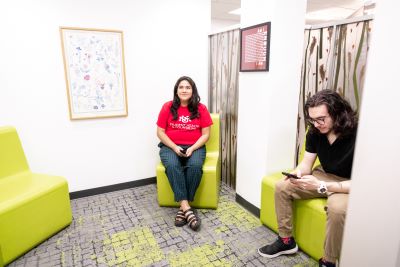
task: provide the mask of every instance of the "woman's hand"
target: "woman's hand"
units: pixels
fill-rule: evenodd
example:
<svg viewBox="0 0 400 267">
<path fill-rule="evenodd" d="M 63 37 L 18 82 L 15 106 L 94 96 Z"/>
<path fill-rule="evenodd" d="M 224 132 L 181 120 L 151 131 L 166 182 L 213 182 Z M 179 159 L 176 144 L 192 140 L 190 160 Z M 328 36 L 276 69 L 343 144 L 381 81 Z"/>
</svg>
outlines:
<svg viewBox="0 0 400 267">
<path fill-rule="evenodd" d="M 186 156 L 183 152 L 182 154 L 182 150 L 183 148 L 179 146 L 175 146 L 173 150 L 179 157 L 186 157 Z"/>
<path fill-rule="evenodd" d="M 320 182 L 321 181 L 314 176 L 310 175 L 306 175 L 302 177 L 299 179 L 290 178 L 290 182 L 295 185 L 299 188 L 309 190 L 317 190 L 318 186 L 319 187 Z"/>
<path fill-rule="evenodd" d="M 186 153 L 185 157 L 186 155 L 186 157 L 190 157 L 195 149 L 194 149 L 192 145 L 191 147 L 187 148 Z"/>
</svg>

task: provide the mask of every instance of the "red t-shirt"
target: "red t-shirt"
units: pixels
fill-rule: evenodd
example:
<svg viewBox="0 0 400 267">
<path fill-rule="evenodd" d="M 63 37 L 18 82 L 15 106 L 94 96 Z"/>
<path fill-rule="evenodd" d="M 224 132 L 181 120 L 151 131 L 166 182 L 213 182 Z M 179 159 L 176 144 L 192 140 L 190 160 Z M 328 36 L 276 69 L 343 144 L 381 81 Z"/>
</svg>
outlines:
<svg viewBox="0 0 400 267">
<path fill-rule="evenodd" d="M 170 139 L 176 144 L 187 145 L 192 145 L 200 138 L 202 134 L 201 129 L 208 127 L 213 124 L 210 114 L 208 111 L 206 106 L 200 103 L 198 105 L 198 109 L 200 117 L 190 120 L 190 112 L 188 108 L 180 106 L 177 111 L 178 115 L 177 120 L 173 120 L 173 116 L 169 108 L 172 106 L 172 100 L 164 104 L 159 114 L 157 122 L 157 126 L 165 130 L 165 132 Z"/>
</svg>

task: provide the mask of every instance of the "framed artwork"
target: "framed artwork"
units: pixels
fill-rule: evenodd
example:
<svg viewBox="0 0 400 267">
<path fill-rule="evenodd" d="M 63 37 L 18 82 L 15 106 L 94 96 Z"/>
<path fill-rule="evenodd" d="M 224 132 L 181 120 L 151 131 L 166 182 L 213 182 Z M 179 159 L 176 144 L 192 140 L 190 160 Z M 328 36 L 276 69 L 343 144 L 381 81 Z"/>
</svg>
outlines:
<svg viewBox="0 0 400 267">
<path fill-rule="evenodd" d="M 271 22 L 264 23 L 241 29 L 240 30 L 240 72 L 261 71 L 268 71 L 269 69 L 270 38 L 271 28 Z"/>
<path fill-rule="evenodd" d="M 123 40 L 123 32 L 115 30 L 94 29 L 82 28 L 60 27 L 60 31 L 63 57 L 68 99 L 70 120 L 115 117 L 128 116 L 126 85 Z"/>
</svg>

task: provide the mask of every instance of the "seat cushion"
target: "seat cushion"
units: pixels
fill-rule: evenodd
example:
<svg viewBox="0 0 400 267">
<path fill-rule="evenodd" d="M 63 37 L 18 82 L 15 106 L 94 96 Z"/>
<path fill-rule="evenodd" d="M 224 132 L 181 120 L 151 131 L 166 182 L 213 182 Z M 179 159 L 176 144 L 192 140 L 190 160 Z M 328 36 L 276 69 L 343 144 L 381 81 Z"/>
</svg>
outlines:
<svg viewBox="0 0 400 267">
<path fill-rule="evenodd" d="M 38 198 L 47 193 L 52 191 L 66 183 L 65 179 L 61 177 L 42 174 L 37 174 L 27 171 L 16 175 L 5 177 L 0 180 L 0 215 L 8 210 L 14 209 L 33 199 Z"/>
<path fill-rule="evenodd" d="M 305 252 L 315 259 L 320 259 L 323 255 L 323 247 L 325 236 L 326 214 L 324 208 L 326 204 L 326 198 L 315 198 L 317 199 L 303 200 L 295 200 L 293 207 L 293 234 L 300 248 Z M 276 232 L 278 232 L 278 227 L 275 209 L 275 183 L 282 178 L 281 172 L 266 176 L 262 179 L 261 206 L 260 219 L 262 224 L 267 226 Z"/>
<path fill-rule="evenodd" d="M 30 172 L 24 172 L 20 174 L 2 178 L 0 182 L 0 243 L 4 264 L 8 263 L 24 253 L 71 223 L 72 218 L 67 181 L 62 177 L 40 174 L 34 174 Z"/>
<path fill-rule="evenodd" d="M 300 248 L 315 259 L 319 259 L 323 256 L 323 252 L 325 236 L 326 222 L 326 213 L 324 209 L 327 200 L 324 198 L 315 198 L 317 199 L 303 200 L 295 200 L 294 207 L 294 228 L 293 233 Z"/>
<path fill-rule="evenodd" d="M 260 217 L 261 223 L 267 226 L 274 231 L 278 233 L 278 227 L 276 219 L 275 206 L 275 200 L 274 195 L 276 182 L 282 178 L 282 173 L 275 173 L 270 175 L 266 176 L 262 179 L 261 198 L 261 204 Z"/>
<path fill-rule="evenodd" d="M 220 184 L 220 161 L 219 157 L 212 155 L 207 154 L 203 167 L 203 175 L 199 186 L 196 192 L 194 200 L 191 204 L 191 206 L 199 208 L 209 208 L 216 209 L 218 205 L 218 200 Z M 165 173 L 165 168 L 160 161 L 156 168 L 157 182 L 157 187 L 158 201 L 160 206 L 179 206 L 179 203 L 175 202 L 173 192 L 167 177 Z"/>
</svg>

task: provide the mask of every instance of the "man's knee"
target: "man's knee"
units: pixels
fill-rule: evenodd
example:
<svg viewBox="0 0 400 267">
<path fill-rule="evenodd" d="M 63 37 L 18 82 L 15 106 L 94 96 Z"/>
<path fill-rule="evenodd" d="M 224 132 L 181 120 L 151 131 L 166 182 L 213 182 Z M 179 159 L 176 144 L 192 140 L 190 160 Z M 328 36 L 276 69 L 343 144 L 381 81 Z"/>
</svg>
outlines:
<svg viewBox="0 0 400 267">
<path fill-rule="evenodd" d="M 290 184 L 289 180 L 282 179 L 278 181 L 275 186 L 275 194 L 279 194 L 287 192 L 287 190 L 290 185 Z"/>
<path fill-rule="evenodd" d="M 338 201 L 338 199 L 330 198 L 328 198 L 327 205 L 327 214 L 329 218 L 336 220 L 340 220 L 345 218 L 347 210 L 347 201 Z"/>
</svg>

